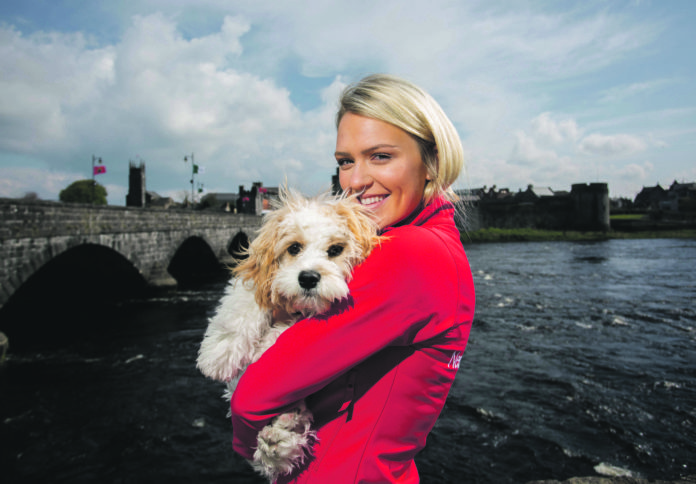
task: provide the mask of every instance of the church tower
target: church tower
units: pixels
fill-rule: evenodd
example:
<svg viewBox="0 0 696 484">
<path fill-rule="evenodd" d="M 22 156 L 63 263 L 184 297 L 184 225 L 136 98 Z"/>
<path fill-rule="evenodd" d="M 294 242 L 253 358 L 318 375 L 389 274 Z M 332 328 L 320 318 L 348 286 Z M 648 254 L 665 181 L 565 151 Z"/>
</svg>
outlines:
<svg viewBox="0 0 696 484">
<path fill-rule="evenodd" d="M 146 203 L 146 186 L 145 163 L 141 161 L 137 167 L 134 162 L 130 161 L 129 166 L 129 190 L 126 199 L 126 206 L 131 207 L 145 207 Z"/>
</svg>

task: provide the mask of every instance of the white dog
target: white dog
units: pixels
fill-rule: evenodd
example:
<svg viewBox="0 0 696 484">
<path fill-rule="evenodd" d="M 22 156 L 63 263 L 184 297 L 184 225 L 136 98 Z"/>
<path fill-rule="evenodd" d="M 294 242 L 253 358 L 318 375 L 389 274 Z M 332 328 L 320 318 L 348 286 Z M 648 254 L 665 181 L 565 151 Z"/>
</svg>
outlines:
<svg viewBox="0 0 696 484">
<path fill-rule="evenodd" d="M 323 195 L 309 200 L 293 190 L 283 189 L 280 194 L 281 204 L 278 209 L 267 214 L 257 237 L 250 245 L 247 258 L 234 269 L 235 278 L 230 282 L 215 314 L 211 319 L 200 348 L 197 365 L 205 376 L 228 383 L 229 391 L 233 391 L 239 378 L 248 365 L 258 360 L 261 356 L 291 324 L 301 318 L 323 313 L 334 303 L 348 297 L 348 282 L 353 267 L 367 257 L 378 240 L 375 225 L 365 210 L 351 198 Z M 312 415 L 302 400 L 293 411 L 279 416 L 259 433 L 252 466 L 271 481 L 282 475 L 287 475 L 302 463 L 310 451 L 317 434 L 311 429 Z M 273 322 L 273 312 L 292 314 L 293 321 Z"/>
</svg>

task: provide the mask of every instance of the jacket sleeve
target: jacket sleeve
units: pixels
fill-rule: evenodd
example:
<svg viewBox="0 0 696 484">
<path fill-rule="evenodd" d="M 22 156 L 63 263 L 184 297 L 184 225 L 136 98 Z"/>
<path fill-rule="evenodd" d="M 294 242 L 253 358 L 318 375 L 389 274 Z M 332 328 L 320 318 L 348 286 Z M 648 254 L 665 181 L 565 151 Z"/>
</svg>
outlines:
<svg viewBox="0 0 696 484">
<path fill-rule="evenodd" d="M 298 401 L 319 390 L 348 370 L 387 346 L 416 344 L 445 332 L 461 321 L 456 321 L 459 287 L 457 262 L 442 240 L 428 231 L 413 227 L 403 227 L 398 233 L 386 240 L 359 266 L 354 269 L 350 297 L 344 304 L 335 304 L 328 315 L 302 320 L 284 332 L 273 346 L 255 363 L 249 366 L 235 390 L 231 403 L 233 430 L 233 445 L 236 452 L 248 459 L 252 459 L 258 432 L 274 418 Z"/>
</svg>

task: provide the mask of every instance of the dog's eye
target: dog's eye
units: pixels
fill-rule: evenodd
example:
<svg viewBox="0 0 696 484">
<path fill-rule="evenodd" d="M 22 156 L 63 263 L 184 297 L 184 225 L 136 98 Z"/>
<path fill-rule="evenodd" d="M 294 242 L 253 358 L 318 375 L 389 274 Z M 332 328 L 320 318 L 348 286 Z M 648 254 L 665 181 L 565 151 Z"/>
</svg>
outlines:
<svg viewBox="0 0 696 484">
<path fill-rule="evenodd" d="M 332 258 L 336 257 L 342 253 L 344 249 L 345 248 L 341 245 L 337 244 L 330 246 L 328 250 L 327 251 L 328 256 Z"/>
<path fill-rule="evenodd" d="M 299 254 L 303 246 L 299 243 L 295 242 L 288 247 L 287 251 L 290 255 L 295 256 Z"/>
</svg>

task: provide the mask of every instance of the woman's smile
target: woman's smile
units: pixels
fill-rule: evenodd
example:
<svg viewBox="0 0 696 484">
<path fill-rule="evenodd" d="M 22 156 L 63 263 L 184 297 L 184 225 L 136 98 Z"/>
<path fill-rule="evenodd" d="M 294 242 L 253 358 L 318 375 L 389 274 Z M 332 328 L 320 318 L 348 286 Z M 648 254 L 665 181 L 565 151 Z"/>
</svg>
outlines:
<svg viewBox="0 0 696 484">
<path fill-rule="evenodd" d="M 379 202 L 381 202 L 386 199 L 389 195 L 377 196 L 367 196 L 363 195 L 357 198 L 363 206 L 367 206 L 370 208 L 376 208 Z"/>
</svg>

